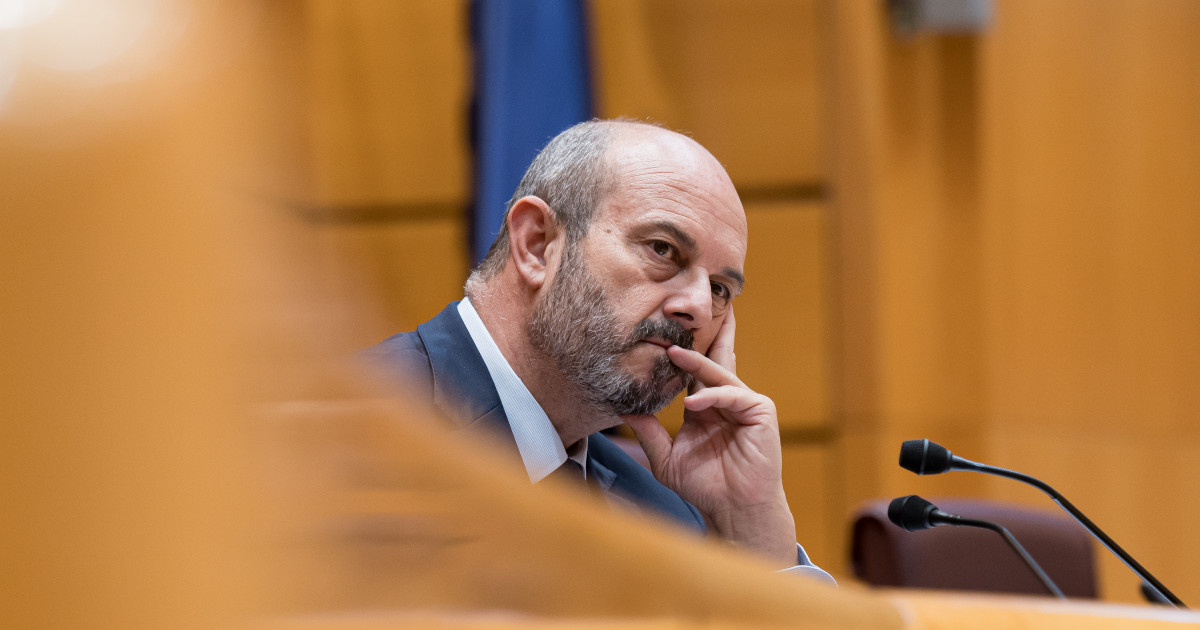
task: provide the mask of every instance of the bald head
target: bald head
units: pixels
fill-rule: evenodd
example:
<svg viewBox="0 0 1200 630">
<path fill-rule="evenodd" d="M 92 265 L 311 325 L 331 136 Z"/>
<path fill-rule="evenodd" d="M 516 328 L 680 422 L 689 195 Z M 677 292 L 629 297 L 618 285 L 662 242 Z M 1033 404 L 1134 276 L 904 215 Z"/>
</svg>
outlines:
<svg viewBox="0 0 1200 630">
<path fill-rule="evenodd" d="M 609 127 L 611 139 L 605 157 L 618 178 L 623 179 L 649 172 L 656 172 L 665 175 L 693 173 L 701 173 L 715 177 L 732 188 L 732 184 L 719 162 L 701 145 L 690 137 L 655 125 L 637 122 L 610 121 L 596 123 Z"/>
<path fill-rule="evenodd" d="M 706 149 L 690 138 L 650 123 L 628 120 L 594 120 L 575 125 L 556 136 L 534 159 L 507 205 L 504 224 L 484 259 L 472 273 L 467 285 L 467 295 L 473 297 L 481 284 L 496 276 L 504 266 L 509 254 L 508 211 L 521 199 L 530 196 L 539 197 L 553 210 L 556 222 L 565 231 L 568 249 L 585 237 L 592 220 L 603 201 L 619 187 L 639 188 L 662 183 L 671 177 L 686 173 L 698 175 L 715 184 L 716 193 L 730 198 L 741 209 L 733 186 L 721 165 Z M 745 235 L 744 215 L 740 232 Z"/>
<path fill-rule="evenodd" d="M 692 138 L 656 126 L 616 123 L 613 138 L 606 155 L 613 181 L 619 184 L 600 202 L 600 207 L 624 205 L 625 211 L 644 212 L 650 209 L 674 206 L 681 220 L 688 222 L 718 221 L 726 224 L 745 242 L 747 231 L 744 211 L 734 186 L 724 168 L 714 156 Z M 624 204 L 608 195 L 625 197 Z M 705 209 L 715 209 L 720 211 L 710 213 Z"/>
</svg>

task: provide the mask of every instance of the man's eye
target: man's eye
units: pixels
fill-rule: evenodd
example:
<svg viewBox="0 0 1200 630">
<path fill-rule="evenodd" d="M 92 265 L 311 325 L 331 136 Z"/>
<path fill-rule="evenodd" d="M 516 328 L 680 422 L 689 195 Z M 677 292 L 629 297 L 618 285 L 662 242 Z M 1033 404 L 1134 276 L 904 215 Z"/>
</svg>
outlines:
<svg viewBox="0 0 1200 630">
<path fill-rule="evenodd" d="M 726 301 L 730 299 L 731 295 L 730 289 L 726 286 L 720 283 L 714 283 L 711 284 L 713 295 L 721 301 Z"/>
<path fill-rule="evenodd" d="M 650 246 L 653 252 L 658 255 L 664 257 L 671 257 L 674 251 L 674 247 L 665 241 L 655 240 L 650 243 Z"/>
</svg>

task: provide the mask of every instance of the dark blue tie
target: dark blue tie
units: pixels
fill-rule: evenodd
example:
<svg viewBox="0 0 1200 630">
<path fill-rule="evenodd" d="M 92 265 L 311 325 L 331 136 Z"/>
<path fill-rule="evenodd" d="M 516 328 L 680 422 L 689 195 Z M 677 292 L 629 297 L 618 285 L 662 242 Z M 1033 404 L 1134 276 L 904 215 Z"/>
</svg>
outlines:
<svg viewBox="0 0 1200 630">
<path fill-rule="evenodd" d="M 552 472 L 547 478 L 553 478 L 560 479 L 579 484 L 585 483 L 584 471 L 581 465 L 576 461 L 568 458 L 560 467 Z"/>
</svg>

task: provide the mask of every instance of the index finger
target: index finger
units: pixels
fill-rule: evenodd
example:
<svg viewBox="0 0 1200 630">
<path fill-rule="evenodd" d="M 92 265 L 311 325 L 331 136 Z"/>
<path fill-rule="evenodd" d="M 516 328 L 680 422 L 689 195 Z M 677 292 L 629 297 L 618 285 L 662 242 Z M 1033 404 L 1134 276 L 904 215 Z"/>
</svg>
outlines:
<svg viewBox="0 0 1200 630">
<path fill-rule="evenodd" d="M 676 366 L 693 376 L 697 382 L 707 387 L 715 386 L 730 385 L 745 387 L 733 372 L 706 356 L 692 350 L 688 350 L 678 346 L 672 346 L 667 349 L 667 355 Z"/>
<path fill-rule="evenodd" d="M 736 324 L 732 305 L 730 305 L 726 315 L 716 335 L 707 352 L 707 356 L 718 364 L 724 367 L 732 373 L 736 374 L 736 356 L 734 352 L 734 345 Z"/>
</svg>

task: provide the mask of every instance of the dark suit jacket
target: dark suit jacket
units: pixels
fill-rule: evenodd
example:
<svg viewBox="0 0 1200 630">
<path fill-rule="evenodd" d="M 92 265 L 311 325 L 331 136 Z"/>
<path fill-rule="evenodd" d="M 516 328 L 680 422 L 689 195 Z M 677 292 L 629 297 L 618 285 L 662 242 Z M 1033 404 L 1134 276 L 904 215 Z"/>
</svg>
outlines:
<svg viewBox="0 0 1200 630">
<path fill-rule="evenodd" d="M 464 431 L 492 436 L 493 441 L 520 457 L 503 407 L 486 366 L 457 311 L 456 301 L 429 321 L 419 325 L 415 332 L 401 333 L 388 338 L 364 353 L 398 376 L 408 390 L 424 397 Z M 608 495 L 629 501 L 640 507 L 666 516 L 688 527 L 704 531 L 704 521 L 697 509 L 654 479 L 653 475 L 604 436 L 597 433 L 588 437 L 587 476 Z"/>
</svg>

